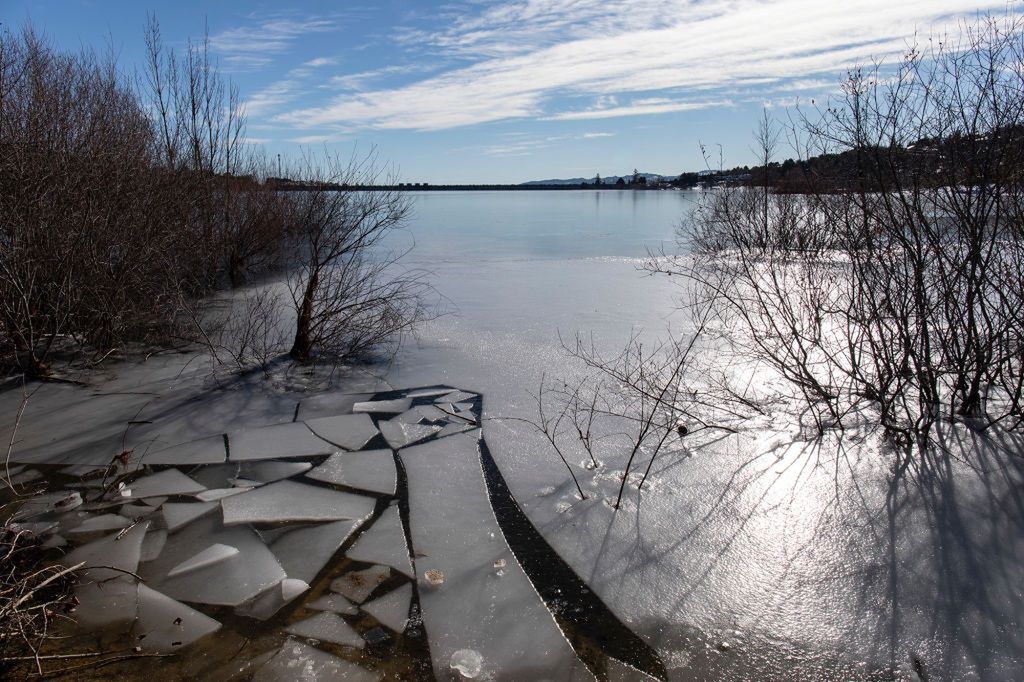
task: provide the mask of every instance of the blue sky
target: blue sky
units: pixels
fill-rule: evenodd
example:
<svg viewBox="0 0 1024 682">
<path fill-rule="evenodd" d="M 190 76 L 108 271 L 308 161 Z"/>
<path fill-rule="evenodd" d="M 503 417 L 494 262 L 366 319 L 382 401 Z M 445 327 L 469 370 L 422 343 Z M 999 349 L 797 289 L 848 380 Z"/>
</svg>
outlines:
<svg viewBox="0 0 1024 682">
<path fill-rule="evenodd" d="M 249 141 L 286 156 L 325 146 L 343 153 L 373 147 L 410 182 L 518 182 L 532 179 L 619 174 L 634 169 L 669 174 L 704 168 L 699 143 L 722 148 L 726 166 L 753 162 L 751 135 L 763 106 L 781 112 L 799 102 L 820 101 L 833 93 L 845 69 L 874 57 L 894 61 L 914 36 L 956 30 L 958 21 L 986 11 L 1005 12 L 1007 0 L 526 0 L 514 2 L 308 2 L 288 3 L 113 0 L 3 0 L 0 17 L 5 26 L 18 27 L 28 20 L 63 49 L 114 47 L 122 69 L 132 72 L 141 61 L 146 12 L 155 12 L 167 44 L 178 49 L 207 30 L 219 68 L 237 84 L 246 103 Z"/>
</svg>

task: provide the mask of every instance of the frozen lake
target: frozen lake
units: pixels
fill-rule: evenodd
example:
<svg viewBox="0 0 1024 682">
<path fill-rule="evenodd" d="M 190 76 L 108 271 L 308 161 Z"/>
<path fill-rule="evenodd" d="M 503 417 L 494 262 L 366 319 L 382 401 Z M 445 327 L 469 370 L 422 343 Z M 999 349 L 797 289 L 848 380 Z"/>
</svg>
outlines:
<svg viewBox="0 0 1024 682">
<path fill-rule="evenodd" d="M 648 338 L 686 331 L 672 309 L 680 290 L 665 278 L 650 278 L 637 269 L 649 250 L 674 247 L 675 230 L 698 196 L 690 192 L 567 192 L 426 193 L 415 195 L 416 215 L 409 228 L 417 243 L 409 264 L 432 270 L 434 287 L 450 302 L 451 313 L 424 326 L 418 338 L 405 347 L 385 378 L 396 388 L 445 382 L 484 394 L 484 435 L 514 494 L 545 537 L 617 615 L 655 646 L 678 677 L 854 677 L 930 675 L 930 679 L 962 678 L 1011 679 L 1024 656 L 1024 643 L 1015 624 L 1024 613 L 1020 596 L 1022 524 L 1019 463 L 1005 454 L 1016 442 L 992 442 L 953 430 L 946 446 L 985 464 L 911 467 L 895 479 L 877 441 L 787 448 L 794 435 L 765 424 L 686 458 L 670 458 L 656 468 L 652 486 L 615 515 L 601 500 L 623 463 L 607 462 L 607 477 L 582 475 L 596 498 L 576 505 L 565 470 L 528 426 L 504 418 L 536 416 L 533 397 L 542 376 L 558 379 L 573 374 L 558 339 L 590 334 L 604 350 L 616 350 L 638 329 Z"/>
</svg>

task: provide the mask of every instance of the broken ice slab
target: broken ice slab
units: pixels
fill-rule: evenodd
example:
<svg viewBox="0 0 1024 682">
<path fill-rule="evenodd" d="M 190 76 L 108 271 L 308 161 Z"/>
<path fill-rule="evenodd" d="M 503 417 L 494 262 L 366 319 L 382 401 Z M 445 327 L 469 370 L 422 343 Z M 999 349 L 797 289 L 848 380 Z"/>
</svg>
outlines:
<svg viewBox="0 0 1024 682">
<path fill-rule="evenodd" d="M 392 450 L 372 450 L 349 453 L 339 453 L 330 457 L 322 464 L 306 474 L 308 478 L 367 491 L 390 495 L 395 495 L 397 475 Z"/>
<path fill-rule="evenodd" d="M 248 523 L 310 522 L 365 518 L 373 512 L 374 501 L 367 497 L 327 489 L 286 480 L 282 480 L 236 496 L 222 499 L 223 517 L 226 526 Z"/>
<path fill-rule="evenodd" d="M 499 674 L 504 679 L 594 679 L 561 633 L 552 616 L 517 562 L 512 557 L 493 513 L 481 469 L 477 430 L 407 448 L 400 453 L 408 477 L 411 539 L 417 551 L 416 570 L 422 575 L 429 569 L 443 573 L 444 584 L 428 589 L 425 580 L 419 594 L 423 620 L 427 633 L 436 678 L 448 679 L 451 656 L 463 648 L 478 652 L 482 658 L 482 675 Z M 496 579 L 494 571 L 494 557 L 508 557 L 502 578 Z"/>
<path fill-rule="evenodd" d="M 346 553 L 347 557 L 354 560 L 388 566 L 413 579 L 415 575 L 397 505 L 391 504 L 367 531 L 363 533 Z"/>
<path fill-rule="evenodd" d="M 269 546 L 288 576 L 312 583 L 316 576 L 360 524 L 362 520 L 343 520 L 330 523 L 288 529 L 276 538 Z"/>
<path fill-rule="evenodd" d="M 393 631 L 400 634 L 404 631 L 408 622 L 411 601 L 413 593 L 412 584 L 406 584 L 385 595 L 363 605 L 362 610 L 372 616 L 379 622 Z"/>
<path fill-rule="evenodd" d="M 478 395 L 459 390 L 445 395 L 441 398 L 436 399 L 435 402 L 440 403 L 442 402 L 452 404 L 468 401 L 475 399 Z"/>
<path fill-rule="evenodd" d="M 230 488 L 209 489 L 197 494 L 196 498 L 203 502 L 212 502 L 250 491 L 253 488 L 245 487 L 228 487 Z"/>
<path fill-rule="evenodd" d="M 142 455 L 137 451 L 139 464 L 150 465 L 180 465 L 224 463 L 227 459 L 227 454 L 223 435 L 217 435 L 208 437 L 159 449 L 151 448 Z"/>
<path fill-rule="evenodd" d="M 141 547 L 140 558 L 140 562 L 146 562 L 155 560 L 160 554 L 166 542 L 168 534 L 166 530 L 160 529 L 155 530 L 151 530 L 146 534 Z"/>
<path fill-rule="evenodd" d="M 184 574 L 222 562 L 239 554 L 239 550 L 233 546 L 215 543 L 202 551 L 172 568 L 167 574 L 168 578 Z"/>
<path fill-rule="evenodd" d="M 329 611 L 335 613 L 349 615 L 356 615 L 358 611 L 357 607 L 342 595 L 334 593 L 327 593 L 315 600 L 307 603 L 304 606 L 309 609 L 319 611 Z"/>
<path fill-rule="evenodd" d="M 264 621 L 269 619 L 287 604 L 310 589 L 309 585 L 303 580 L 292 578 L 286 578 L 280 582 L 252 599 L 236 607 L 235 614 Z"/>
<path fill-rule="evenodd" d="M 132 494 L 124 497 L 143 498 L 159 496 L 188 495 L 202 492 L 206 488 L 174 467 L 158 473 L 136 479 L 127 485 Z"/>
<path fill-rule="evenodd" d="M 424 440 L 441 431 L 442 427 L 436 425 L 410 424 L 393 419 L 379 422 L 379 427 L 383 436 L 390 446 L 395 449 L 400 449 Z"/>
<path fill-rule="evenodd" d="M 369 414 L 360 413 L 345 415 L 333 416 L 307 420 L 306 425 L 318 436 L 346 450 L 353 451 L 360 450 L 379 433 Z"/>
<path fill-rule="evenodd" d="M 411 406 L 412 401 L 406 397 L 400 399 L 373 401 L 355 403 L 352 409 L 353 413 L 394 414 L 407 411 Z"/>
<path fill-rule="evenodd" d="M 358 648 L 364 648 L 365 642 L 359 634 L 338 615 L 331 612 L 321 612 L 316 615 L 288 626 L 285 630 L 288 634 L 324 642 Z"/>
<path fill-rule="evenodd" d="M 350 572 L 332 581 L 330 585 L 330 590 L 340 594 L 352 601 L 359 604 L 363 603 L 376 588 L 390 577 L 390 570 L 384 566 L 374 566 L 361 571 Z"/>
<path fill-rule="evenodd" d="M 63 557 L 60 563 L 66 566 L 73 566 L 84 562 L 86 570 L 79 572 L 80 578 L 96 581 L 120 577 L 137 571 L 140 558 L 142 542 L 150 525 L 150 521 L 143 521 L 122 533 L 115 533 L 81 546 Z"/>
<path fill-rule="evenodd" d="M 101 629 L 120 625 L 126 626 L 136 619 L 138 583 L 131 577 L 123 574 L 119 577 L 97 582 L 84 582 L 76 586 L 75 595 L 78 602 L 75 612 L 75 620 L 80 627 L 88 629 Z"/>
<path fill-rule="evenodd" d="M 28 522 L 12 522 L 7 525 L 9 529 L 17 533 L 28 533 L 40 537 L 44 536 L 56 530 L 59 525 L 57 521 L 30 521 Z"/>
<path fill-rule="evenodd" d="M 184 503 L 165 503 L 161 509 L 168 532 L 173 532 L 199 518 L 214 511 L 220 506 L 217 502 Z"/>
<path fill-rule="evenodd" d="M 221 626 L 219 622 L 141 583 L 138 586 L 138 605 L 137 618 L 131 629 L 135 645 L 145 651 L 165 653 L 178 650 L 218 630 Z"/>
<path fill-rule="evenodd" d="M 73 536 L 81 536 L 91 534 L 123 529 L 131 525 L 132 521 L 122 516 L 114 514 L 105 514 L 102 515 L 90 517 L 74 528 L 68 531 L 68 535 Z"/>
<path fill-rule="evenodd" d="M 256 462 L 243 462 L 239 468 L 239 477 L 263 483 L 271 483 L 282 479 L 294 477 L 311 469 L 313 465 L 307 462 L 285 461 L 260 461 Z"/>
<path fill-rule="evenodd" d="M 254 682 L 292 682 L 298 679 L 305 680 L 347 680 L 351 682 L 376 682 L 381 676 L 343 659 L 292 639 L 284 643 L 271 660 L 259 669 L 252 678 Z"/>
<path fill-rule="evenodd" d="M 229 461 L 244 461 L 315 456 L 332 454 L 337 451 L 337 447 L 318 437 L 303 422 L 292 422 L 229 433 Z"/>
<path fill-rule="evenodd" d="M 191 603 L 202 603 L 215 605 L 236 606 L 280 583 L 287 576 L 275 557 L 263 543 L 253 529 L 246 527 L 224 527 L 217 515 L 207 515 L 170 534 L 159 557 L 143 566 L 140 574 L 150 586 L 173 598 Z M 184 558 L 190 557 L 213 544 L 217 543 L 237 548 L 238 554 L 217 563 L 181 575 L 167 576 Z"/>
</svg>

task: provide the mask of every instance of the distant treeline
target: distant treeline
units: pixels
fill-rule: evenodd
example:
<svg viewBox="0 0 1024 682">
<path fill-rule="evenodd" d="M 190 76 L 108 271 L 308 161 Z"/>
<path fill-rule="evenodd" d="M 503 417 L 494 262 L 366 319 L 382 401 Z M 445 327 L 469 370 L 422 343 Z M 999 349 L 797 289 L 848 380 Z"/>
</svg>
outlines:
<svg viewBox="0 0 1024 682">
<path fill-rule="evenodd" d="M 932 188 L 946 186 L 954 174 L 963 186 L 977 186 L 991 183 L 997 176 L 1000 181 L 1016 181 L 1024 177 L 1024 128 L 1015 125 L 978 135 L 954 134 L 944 137 L 922 137 L 907 145 L 862 146 L 835 153 L 820 154 L 805 160 L 772 161 L 765 165 L 735 167 L 730 169 L 696 174 L 684 173 L 671 184 L 694 185 L 719 185 L 769 187 L 778 193 L 798 194 L 855 191 L 875 192 L 895 186 Z M 985 167 L 985 172 L 969 172 L 976 167 L 978 156 L 995 160 L 994 165 Z"/>
</svg>

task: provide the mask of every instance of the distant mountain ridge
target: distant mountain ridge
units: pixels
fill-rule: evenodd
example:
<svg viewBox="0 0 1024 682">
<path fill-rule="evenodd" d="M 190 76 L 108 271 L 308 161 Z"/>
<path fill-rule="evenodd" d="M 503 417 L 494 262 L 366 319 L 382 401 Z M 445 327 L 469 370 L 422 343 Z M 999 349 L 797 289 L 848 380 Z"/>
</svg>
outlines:
<svg viewBox="0 0 1024 682">
<path fill-rule="evenodd" d="M 526 185 L 579 185 L 583 183 L 592 184 L 595 178 L 592 176 L 588 178 L 581 177 L 562 179 L 536 180 L 524 182 L 519 184 Z M 668 175 L 649 173 L 640 173 L 648 182 L 675 179 L 678 175 Z M 632 177 L 632 173 L 622 176 L 613 175 L 605 176 L 601 176 L 603 185 L 614 184 L 622 177 L 628 184 Z"/>
</svg>

